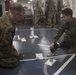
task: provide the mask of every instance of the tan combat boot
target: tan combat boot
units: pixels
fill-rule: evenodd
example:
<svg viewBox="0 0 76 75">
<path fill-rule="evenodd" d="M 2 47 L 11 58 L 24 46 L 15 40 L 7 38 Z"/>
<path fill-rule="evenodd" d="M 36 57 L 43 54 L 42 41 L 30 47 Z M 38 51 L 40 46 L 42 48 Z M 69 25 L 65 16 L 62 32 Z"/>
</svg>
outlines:
<svg viewBox="0 0 76 75">
<path fill-rule="evenodd" d="M 73 47 L 71 48 L 66 52 L 69 54 L 76 53 L 76 47 Z"/>
<path fill-rule="evenodd" d="M 37 23 L 36 25 L 35 23 L 35 27 L 39 27 L 41 26 Z"/>
</svg>

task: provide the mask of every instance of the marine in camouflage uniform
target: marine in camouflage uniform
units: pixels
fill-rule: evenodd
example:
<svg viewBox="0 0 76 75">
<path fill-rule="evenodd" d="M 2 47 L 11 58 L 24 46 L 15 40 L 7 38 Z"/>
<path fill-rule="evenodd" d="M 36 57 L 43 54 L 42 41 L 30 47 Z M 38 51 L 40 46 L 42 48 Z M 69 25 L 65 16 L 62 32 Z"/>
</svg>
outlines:
<svg viewBox="0 0 76 75">
<path fill-rule="evenodd" d="M 9 13 L 3 16 L 0 18 L 0 65 L 1 67 L 16 67 L 18 65 L 18 56 L 20 55 L 18 53 L 12 44 L 13 41 L 13 38 L 15 34 L 15 26 L 16 24 L 14 23 L 14 21 L 10 18 Z M 19 9 L 11 9 L 11 10 L 19 10 Z M 22 6 L 20 4 L 17 5 Z M 16 4 L 15 4 L 16 5 Z M 17 6 L 16 7 L 17 7 Z"/>
<path fill-rule="evenodd" d="M 47 7 L 46 14 L 47 24 L 51 27 L 53 27 L 54 21 L 54 16 L 56 11 L 55 6 L 55 4 L 53 0 L 47 0 L 46 4 L 47 2 Z"/>
<path fill-rule="evenodd" d="M 38 23 L 41 15 L 42 10 L 41 7 L 41 0 L 35 0 L 33 3 L 34 16 L 33 17 L 34 26 L 38 26 L 40 24 Z"/>
<path fill-rule="evenodd" d="M 73 18 L 73 16 L 70 22 L 66 22 L 65 25 L 62 26 L 58 32 L 57 36 L 55 37 L 54 38 L 54 43 L 58 42 L 57 41 L 64 32 L 65 32 L 66 36 L 65 34 L 64 39 L 60 44 L 60 48 L 65 48 L 70 49 L 66 52 L 69 53 L 75 53 L 76 51 L 76 18 Z M 68 9 L 70 8 L 66 8 L 66 9 L 69 13 L 69 10 Z M 64 10 L 65 10 L 65 9 L 64 8 Z"/>
<path fill-rule="evenodd" d="M 63 6 L 63 0 L 57 0 L 56 13 L 56 25 L 58 25 L 59 27 L 60 23 L 60 19 L 61 13 Z"/>
<path fill-rule="evenodd" d="M 15 34 L 15 27 L 12 23 L 9 17 L 7 16 L 3 16 L 5 17 L 1 17 L 0 20 L 0 66 L 8 67 L 12 67 L 17 65 L 18 63 L 17 56 L 18 56 L 17 52 L 13 46 L 12 47 L 13 38 Z"/>
</svg>

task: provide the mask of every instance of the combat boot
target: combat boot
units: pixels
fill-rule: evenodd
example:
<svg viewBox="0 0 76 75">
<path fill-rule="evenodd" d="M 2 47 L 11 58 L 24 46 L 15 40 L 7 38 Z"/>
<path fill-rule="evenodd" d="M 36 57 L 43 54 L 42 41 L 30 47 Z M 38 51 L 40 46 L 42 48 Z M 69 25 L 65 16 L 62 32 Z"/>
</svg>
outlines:
<svg viewBox="0 0 76 75">
<path fill-rule="evenodd" d="M 35 23 L 35 27 L 39 27 L 41 26 L 37 23 L 36 25 Z"/>
<path fill-rule="evenodd" d="M 76 53 L 76 47 L 73 47 L 71 48 L 66 52 L 69 54 Z"/>
</svg>

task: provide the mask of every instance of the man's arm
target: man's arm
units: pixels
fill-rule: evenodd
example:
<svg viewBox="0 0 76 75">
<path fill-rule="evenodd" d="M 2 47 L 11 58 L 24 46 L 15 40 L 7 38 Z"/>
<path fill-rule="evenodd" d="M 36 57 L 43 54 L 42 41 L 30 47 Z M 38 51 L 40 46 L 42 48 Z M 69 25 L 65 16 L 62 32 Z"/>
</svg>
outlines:
<svg viewBox="0 0 76 75">
<path fill-rule="evenodd" d="M 56 42 L 61 36 L 64 32 L 66 28 L 65 25 L 62 25 L 58 31 L 56 36 L 54 38 L 54 43 L 56 43 Z"/>
<path fill-rule="evenodd" d="M 54 45 L 55 45 L 57 41 L 61 36 L 65 30 L 65 29 L 66 28 L 64 24 L 63 27 L 62 25 L 58 32 L 56 36 L 54 37 L 54 41 L 53 42 L 50 46 L 50 48 L 54 49 Z"/>
</svg>

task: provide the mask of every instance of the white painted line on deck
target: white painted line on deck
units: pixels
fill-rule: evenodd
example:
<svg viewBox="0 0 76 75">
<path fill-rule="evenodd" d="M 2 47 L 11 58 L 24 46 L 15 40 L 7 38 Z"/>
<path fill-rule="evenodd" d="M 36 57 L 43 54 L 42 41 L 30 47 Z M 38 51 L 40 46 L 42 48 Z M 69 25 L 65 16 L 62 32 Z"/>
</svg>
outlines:
<svg viewBox="0 0 76 75">
<path fill-rule="evenodd" d="M 58 58 L 70 56 L 75 54 L 63 54 L 65 55 L 61 55 L 55 56 L 45 57 L 42 59 L 40 59 L 41 60 L 52 59 L 58 59 Z M 23 59 L 19 61 L 29 61 L 40 60 L 37 58 L 32 58 L 34 59 Z"/>
<path fill-rule="evenodd" d="M 52 75 L 59 75 L 60 72 L 70 63 L 75 56 L 75 54 L 73 54 L 61 67 Z"/>
<path fill-rule="evenodd" d="M 30 59 L 18 60 L 21 61 L 33 61 L 37 59 L 35 58 L 31 59 Z"/>
</svg>

